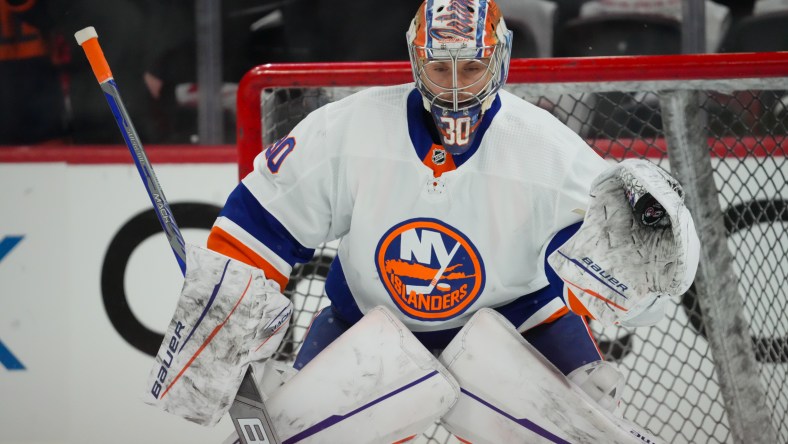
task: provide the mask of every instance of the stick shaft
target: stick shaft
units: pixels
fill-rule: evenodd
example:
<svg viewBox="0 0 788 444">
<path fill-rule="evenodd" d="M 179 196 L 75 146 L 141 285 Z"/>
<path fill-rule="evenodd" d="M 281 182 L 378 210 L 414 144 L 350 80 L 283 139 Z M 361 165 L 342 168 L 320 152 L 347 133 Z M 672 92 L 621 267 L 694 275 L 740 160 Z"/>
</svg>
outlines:
<svg viewBox="0 0 788 444">
<path fill-rule="evenodd" d="M 157 177 L 148 159 L 141 141 L 122 100 L 108 63 L 99 44 L 96 32 L 91 26 L 76 33 L 75 37 L 83 49 L 95 76 L 98 81 L 126 144 L 130 151 L 136 166 L 164 232 L 175 255 L 181 271 L 185 274 L 185 243 L 162 190 Z"/>
<path fill-rule="evenodd" d="M 185 243 L 153 168 L 148 159 L 138 135 L 126 110 L 114 80 L 111 77 L 100 85 L 103 92 L 117 123 L 126 144 L 130 151 L 160 223 L 183 274 L 185 274 L 186 267 L 185 258 Z"/>
<path fill-rule="evenodd" d="M 76 40 L 83 48 L 117 123 L 126 144 L 130 151 L 154 208 L 183 274 L 186 272 L 185 243 L 154 171 L 149 161 L 129 115 L 124 105 L 108 64 L 99 44 L 96 32 L 91 26 L 75 33 Z M 251 373 L 247 370 L 241 385 L 242 390 L 236 396 L 230 409 L 230 414 L 242 444 L 266 443 L 279 444 L 281 443 L 274 429 Z"/>
</svg>

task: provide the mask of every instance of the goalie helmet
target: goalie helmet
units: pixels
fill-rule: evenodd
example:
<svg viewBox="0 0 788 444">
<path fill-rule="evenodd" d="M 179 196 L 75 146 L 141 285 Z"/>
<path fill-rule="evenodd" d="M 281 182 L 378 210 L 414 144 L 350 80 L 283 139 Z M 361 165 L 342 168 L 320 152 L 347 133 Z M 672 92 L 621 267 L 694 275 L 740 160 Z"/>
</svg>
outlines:
<svg viewBox="0 0 788 444">
<path fill-rule="evenodd" d="M 483 114 L 491 105 L 498 91 L 504 84 L 508 73 L 511 48 L 511 32 L 507 28 L 496 3 L 492 0 L 426 0 L 419 9 L 406 35 L 415 83 L 423 98 L 425 107 L 432 115 L 445 148 L 452 154 L 464 154 L 471 146 Z"/>
</svg>

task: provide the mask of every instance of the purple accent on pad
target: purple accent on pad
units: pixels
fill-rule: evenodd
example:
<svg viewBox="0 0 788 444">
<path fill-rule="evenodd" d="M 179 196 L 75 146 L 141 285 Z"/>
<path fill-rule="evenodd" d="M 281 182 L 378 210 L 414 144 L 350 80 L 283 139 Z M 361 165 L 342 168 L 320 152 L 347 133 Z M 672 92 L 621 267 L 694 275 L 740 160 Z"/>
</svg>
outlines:
<svg viewBox="0 0 788 444">
<path fill-rule="evenodd" d="M 343 321 L 352 325 L 359 321 L 363 316 L 350 290 L 339 256 L 335 256 L 330 265 L 324 288 L 326 295 L 331 302 L 335 314 Z"/>
<path fill-rule="evenodd" d="M 526 418 L 518 419 L 482 399 L 463 388 L 461 388 L 461 392 L 485 406 L 516 423 L 547 439 L 552 442 L 562 444 L 572 444 L 546 430 Z"/>
<path fill-rule="evenodd" d="M 577 260 L 568 256 L 564 254 L 559 250 L 556 250 L 559 254 L 589 274 L 600 282 L 604 285 L 612 290 L 612 291 L 626 299 L 629 298 L 621 293 L 604 281 L 598 276 L 590 270 Z"/>
<path fill-rule="evenodd" d="M 293 444 L 298 442 L 338 423 L 366 409 L 391 397 L 431 378 L 438 374 L 437 369 L 430 373 L 412 382 L 366 404 L 344 415 L 333 415 L 321 421 L 301 432 L 283 441 L 282 444 Z"/>
<path fill-rule="evenodd" d="M 203 320 L 209 309 L 211 308 L 214 301 L 223 282 L 227 269 L 231 261 L 227 260 L 219 282 L 215 285 L 212 293 L 205 307 L 199 317 L 197 321 L 187 336 L 178 352 L 179 353 L 181 352 Z"/>
</svg>

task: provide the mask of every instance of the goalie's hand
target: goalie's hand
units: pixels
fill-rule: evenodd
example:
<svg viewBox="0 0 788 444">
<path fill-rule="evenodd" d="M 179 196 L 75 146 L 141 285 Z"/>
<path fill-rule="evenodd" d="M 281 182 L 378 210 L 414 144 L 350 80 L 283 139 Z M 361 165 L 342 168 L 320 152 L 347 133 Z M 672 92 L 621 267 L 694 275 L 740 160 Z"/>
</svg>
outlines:
<svg viewBox="0 0 788 444">
<path fill-rule="evenodd" d="M 692 218 L 684 204 L 680 186 L 665 171 L 648 161 L 629 159 L 609 169 L 596 178 L 591 187 L 591 202 L 583 224 L 577 233 L 549 256 L 548 263 L 565 283 L 567 304 L 574 312 L 590 316 L 606 325 L 620 324 L 626 326 L 652 325 L 662 318 L 664 298 L 683 294 L 693 282 L 699 259 L 699 243 Z M 645 220 L 637 204 L 643 199 L 650 200 L 648 207 L 664 210 L 662 220 L 649 224 L 653 219 Z"/>
</svg>

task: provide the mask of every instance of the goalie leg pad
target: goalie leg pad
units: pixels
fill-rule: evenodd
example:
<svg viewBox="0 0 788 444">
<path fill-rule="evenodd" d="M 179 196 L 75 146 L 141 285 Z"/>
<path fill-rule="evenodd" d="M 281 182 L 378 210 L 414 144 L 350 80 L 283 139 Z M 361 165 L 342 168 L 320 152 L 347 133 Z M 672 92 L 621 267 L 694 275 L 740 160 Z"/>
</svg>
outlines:
<svg viewBox="0 0 788 444">
<path fill-rule="evenodd" d="M 262 271 L 209 250 L 189 245 L 186 250 L 186 274 L 183 288 L 174 314 L 149 375 L 143 400 L 164 410 L 203 425 L 212 426 L 227 412 L 250 363 L 270 357 L 277 348 L 289 324 L 292 308 L 290 301 L 280 293 L 278 284 L 266 279 Z"/>
<path fill-rule="evenodd" d="M 273 393 L 293 377 L 298 371 L 285 362 L 268 359 L 263 361 L 253 361 L 251 364 L 253 376 L 263 401 L 266 402 L 269 397 Z"/>
<path fill-rule="evenodd" d="M 459 396 L 459 387 L 452 376 L 394 315 L 384 308 L 379 307 L 370 311 L 357 323 L 328 346 L 268 399 L 267 405 L 276 429 L 283 442 L 297 443 L 377 443 L 398 441 L 422 432 L 449 410 Z"/>
<path fill-rule="evenodd" d="M 627 443 L 658 442 L 651 434 L 616 417 L 601 408 L 522 338 L 511 323 L 493 310 L 484 308 L 478 311 L 438 358 L 460 383 L 461 395 L 458 402 L 442 420 L 447 429 L 459 437 L 475 444 L 513 442 L 596 443 Z"/>
</svg>

